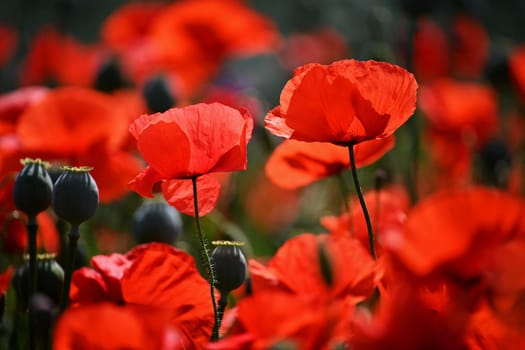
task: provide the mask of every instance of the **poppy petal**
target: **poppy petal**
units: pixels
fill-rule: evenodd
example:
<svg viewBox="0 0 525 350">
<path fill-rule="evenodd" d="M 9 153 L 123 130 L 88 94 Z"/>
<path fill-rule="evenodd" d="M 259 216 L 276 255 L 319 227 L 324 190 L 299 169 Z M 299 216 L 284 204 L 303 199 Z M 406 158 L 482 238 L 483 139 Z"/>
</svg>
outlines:
<svg viewBox="0 0 525 350">
<path fill-rule="evenodd" d="M 153 191 L 154 185 L 162 181 L 162 176 L 158 174 L 155 170 L 148 166 L 131 180 L 128 183 L 129 188 L 142 196 L 150 198 L 153 197 Z"/>
<path fill-rule="evenodd" d="M 87 267 L 83 267 L 74 271 L 72 278 L 70 294 L 70 299 L 73 304 L 79 303 L 79 304 L 104 301 L 105 300 L 110 301 L 107 291 L 107 286 L 101 274 L 93 269 Z"/>
<path fill-rule="evenodd" d="M 188 215 L 195 216 L 194 198 L 192 180 L 167 180 L 162 183 L 162 191 L 167 202 L 181 212 Z M 220 184 L 214 175 L 209 174 L 200 176 L 197 179 L 197 193 L 199 216 L 204 216 L 212 211 L 219 196 Z"/>
</svg>

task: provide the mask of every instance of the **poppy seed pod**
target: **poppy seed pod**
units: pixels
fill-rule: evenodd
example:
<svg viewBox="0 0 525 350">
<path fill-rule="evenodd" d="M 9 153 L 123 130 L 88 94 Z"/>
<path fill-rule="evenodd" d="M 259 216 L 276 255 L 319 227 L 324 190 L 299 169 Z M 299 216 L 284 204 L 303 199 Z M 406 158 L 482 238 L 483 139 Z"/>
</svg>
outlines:
<svg viewBox="0 0 525 350">
<path fill-rule="evenodd" d="M 137 243 L 160 242 L 171 244 L 181 236 L 183 227 L 181 215 L 176 209 L 165 202 L 157 201 L 146 201 L 136 211 L 133 216 L 133 224 L 132 231 Z"/>
<path fill-rule="evenodd" d="M 64 272 L 62 268 L 55 259 L 54 254 L 42 254 L 37 257 L 37 276 L 38 282 L 37 292 L 41 293 L 47 296 L 57 305 L 58 305 L 64 280 Z M 30 273 L 29 264 L 26 263 L 16 270 L 12 280 L 12 284 L 18 300 L 24 308 L 28 306 L 30 295 Z"/>
<path fill-rule="evenodd" d="M 14 183 L 13 196 L 15 206 L 21 211 L 25 213 L 31 218 L 48 208 L 51 203 L 52 198 L 53 184 L 50 176 L 46 169 L 47 164 L 39 159 L 34 160 L 30 159 L 25 159 L 21 161 L 24 166 L 17 176 Z"/>
<path fill-rule="evenodd" d="M 242 285 L 246 278 L 246 260 L 240 248 L 243 243 L 227 241 L 216 241 L 211 243 L 216 246 L 211 253 L 211 258 L 214 270 L 217 289 L 223 294 L 226 294 Z"/>
<path fill-rule="evenodd" d="M 55 212 L 60 218 L 68 222 L 73 226 L 78 226 L 83 222 L 87 220 L 93 216 L 97 208 L 99 200 L 99 195 L 98 188 L 95 181 L 89 173 L 90 167 L 65 167 L 63 172 L 55 182 L 53 192 L 52 205 Z"/>
</svg>

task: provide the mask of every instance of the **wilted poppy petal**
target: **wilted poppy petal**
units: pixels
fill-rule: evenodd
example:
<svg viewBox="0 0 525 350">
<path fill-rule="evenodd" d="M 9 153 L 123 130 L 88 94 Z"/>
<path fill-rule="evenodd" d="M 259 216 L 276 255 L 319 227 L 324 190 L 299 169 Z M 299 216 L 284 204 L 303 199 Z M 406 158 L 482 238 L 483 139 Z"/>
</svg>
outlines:
<svg viewBox="0 0 525 350">
<path fill-rule="evenodd" d="M 125 302 L 133 304 L 156 306 L 172 310 L 172 321 L 179 325 L 183 331 L 189 335 L 196 344 L 206 344 L 210 336 L 214 321 L 209 284 L 198 272 L 193 257 L 182 251 L 174 249 L 164 250 L 154 248 L 152 249 L 143 249 L 133 260 L 132 266 L 126 271 L 121 281 L 122 293 Z"/>
<path fill-rule="evenodd" d="M 195 216 L 194 196 L 192 180 L 167 180 L 162 183 L 162 191 L 168 203 L 184 214 Z M 213 210 L 219 195 L 220 188 L 220 184 L 213 174 L 199 176 L 197 179 L 197 195 L 199 216 L 204 216 Z"/>
</svg>

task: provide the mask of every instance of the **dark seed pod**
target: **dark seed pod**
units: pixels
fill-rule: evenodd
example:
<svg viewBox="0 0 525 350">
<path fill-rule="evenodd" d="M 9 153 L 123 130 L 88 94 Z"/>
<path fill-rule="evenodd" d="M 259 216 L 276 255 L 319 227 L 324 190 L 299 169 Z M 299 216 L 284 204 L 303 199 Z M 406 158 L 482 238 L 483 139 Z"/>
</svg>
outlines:
<svg viewBox="0 0 525 350">
<path fill-rule="evenodd" d="M 54 185 L 52 203 L 53 208 L 56 214 L 62 219 L 74 226 L 78 226 L 83 222 L 89 219 L 94 215 L 98 205 L 99 199 L 99 195 L 98 188 L 95 181 L 89 173 L 90 168 L 86 167 L 65 167 L 63 173 L 59 176 Z"/>
<path fill-rule="evenodd" d="M 122 73 L 118 61 L 113 58 L 102 63 L 102 64 L 99 68 L 94 85 L 94 88 L 99 91 L 109 93 L 114 91 L 125 87 L 128 85 Z"/>
<path fill-rule="evenodd" d="M 212 243 L 216 246 L 211 254 L 212 263 L 214 270 L 216 283 L 216 287 L 222 294 L 226 294 L 242 285 L 246 278 L 246 272 L 247 268 L 246 264 L 246 260 L 240 248 L 243 243 L 227 241 L 216 241 Z"/>
<path fill-rule="evenodd" d="M 134 212 L 132 232 L 137 243 L 160 242 L 171 244 L 180 238 L 183 229 L 183 225 L 181 215 L 176 209 L 165 202 L 157 201 L 146 201 Z"/>
<path fill-rule="evenodd" d="M 64 280 L 64 272 L 61 266 L 55 260 L 54 255 L 48 254 L 44 254 L 37 257 L 37 279 L 38 281 L 37 292 L 44 294 L 50 298 L 56 305 L 58 305 Z M 29 264 L 26 263 L 17 269 L 13 277 L 12 282 L 18 301 L 24 309 L 28 306 L 30 291 Z"/>
<path fill-rule="evenodd" d="M 31 218 L 48 208 L 51 203 L 53 187 L 51 178 L 46 168 L 48 164 L 40 160 L 22 159 L 23 168 L 18 174 L 14 183 L 13 197 L 15 205 L 18 209 L 26 214 Z"/>
<path fill-rule="evenodd" d="M 175 105 L 175 100 L 174 95 L 167 81 L 163 77 L 159 76 L 151 79 L 146 83 L 143 89 L 143 95 L 146 101 L 147 107 L 151 114 L 152 113 L 163 112 L 171 108 Z"/>
</svg>

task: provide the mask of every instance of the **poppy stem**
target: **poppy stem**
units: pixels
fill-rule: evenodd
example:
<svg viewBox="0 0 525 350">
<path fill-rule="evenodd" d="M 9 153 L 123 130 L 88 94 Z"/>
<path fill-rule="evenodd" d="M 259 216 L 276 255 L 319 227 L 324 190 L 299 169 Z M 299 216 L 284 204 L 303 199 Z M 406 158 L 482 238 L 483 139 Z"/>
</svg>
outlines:
<svg viewBox="0 0 525 350">
<path fill-rule="evenodd" d="M 206 240 L 202 232 L 200 222 L 198 206 L 197 179 L 197 177 L 192 177 L 192 182 L 194 202 L 194 207 L 197 231 L 201 248 L 201 253 L 204 259 L 205 263 L 205 268 L 208 273 L 208 280 L 210 284 L 210 291 L 213 308 L 214 316 L 214 324 L 212 334 L 210 340 L 213 341 L 217 341 L 219 337 L 219 328 L 220 324 L 219 313 L 217 308 L 217 304 L 215 298 L 215 278 L 213 266 L 211 261 L 207 247 Z"/>
<path fill-rule="evenodd" d="M 70 286 L 73 272 L 78 240 L 80 235 L 79 234 L 79 226 L 77 225 L 73 226 L 72 224 L 69 234 L 68 233 L 69 243 L 64 280 L 64 283 L 61 296 L 60 308 L 60 312 L 63 312 L 67 307 L 69 302 L 69 298 Z"/>
<path fill-rule="evenodd" d="M 371 254 L 374 259 L 377 259 L 375 248 L 375 240 L 371 220 L 362 191 L 358 176 L 356 164 L 355 160 L 354 145 L 349 143 L 348 148 L 352 174 L 355 187 L 359 200 L 363 213 L 367 227 L 370 249 Z"/>
<path fill-rule="evenodd" d="M 28 218 L 27 226 L 26 224 L 28 234 L 29 266 L 30 283 L 30 287 L 29 300 L 34 296 L 37 290 L 37 234 L 38 226 L 35 215 Z M 29 349 L 35 349 L 36 347 L 35 331 L 34 327 L 33 312 L 29 311 Z"/>
</svg>

